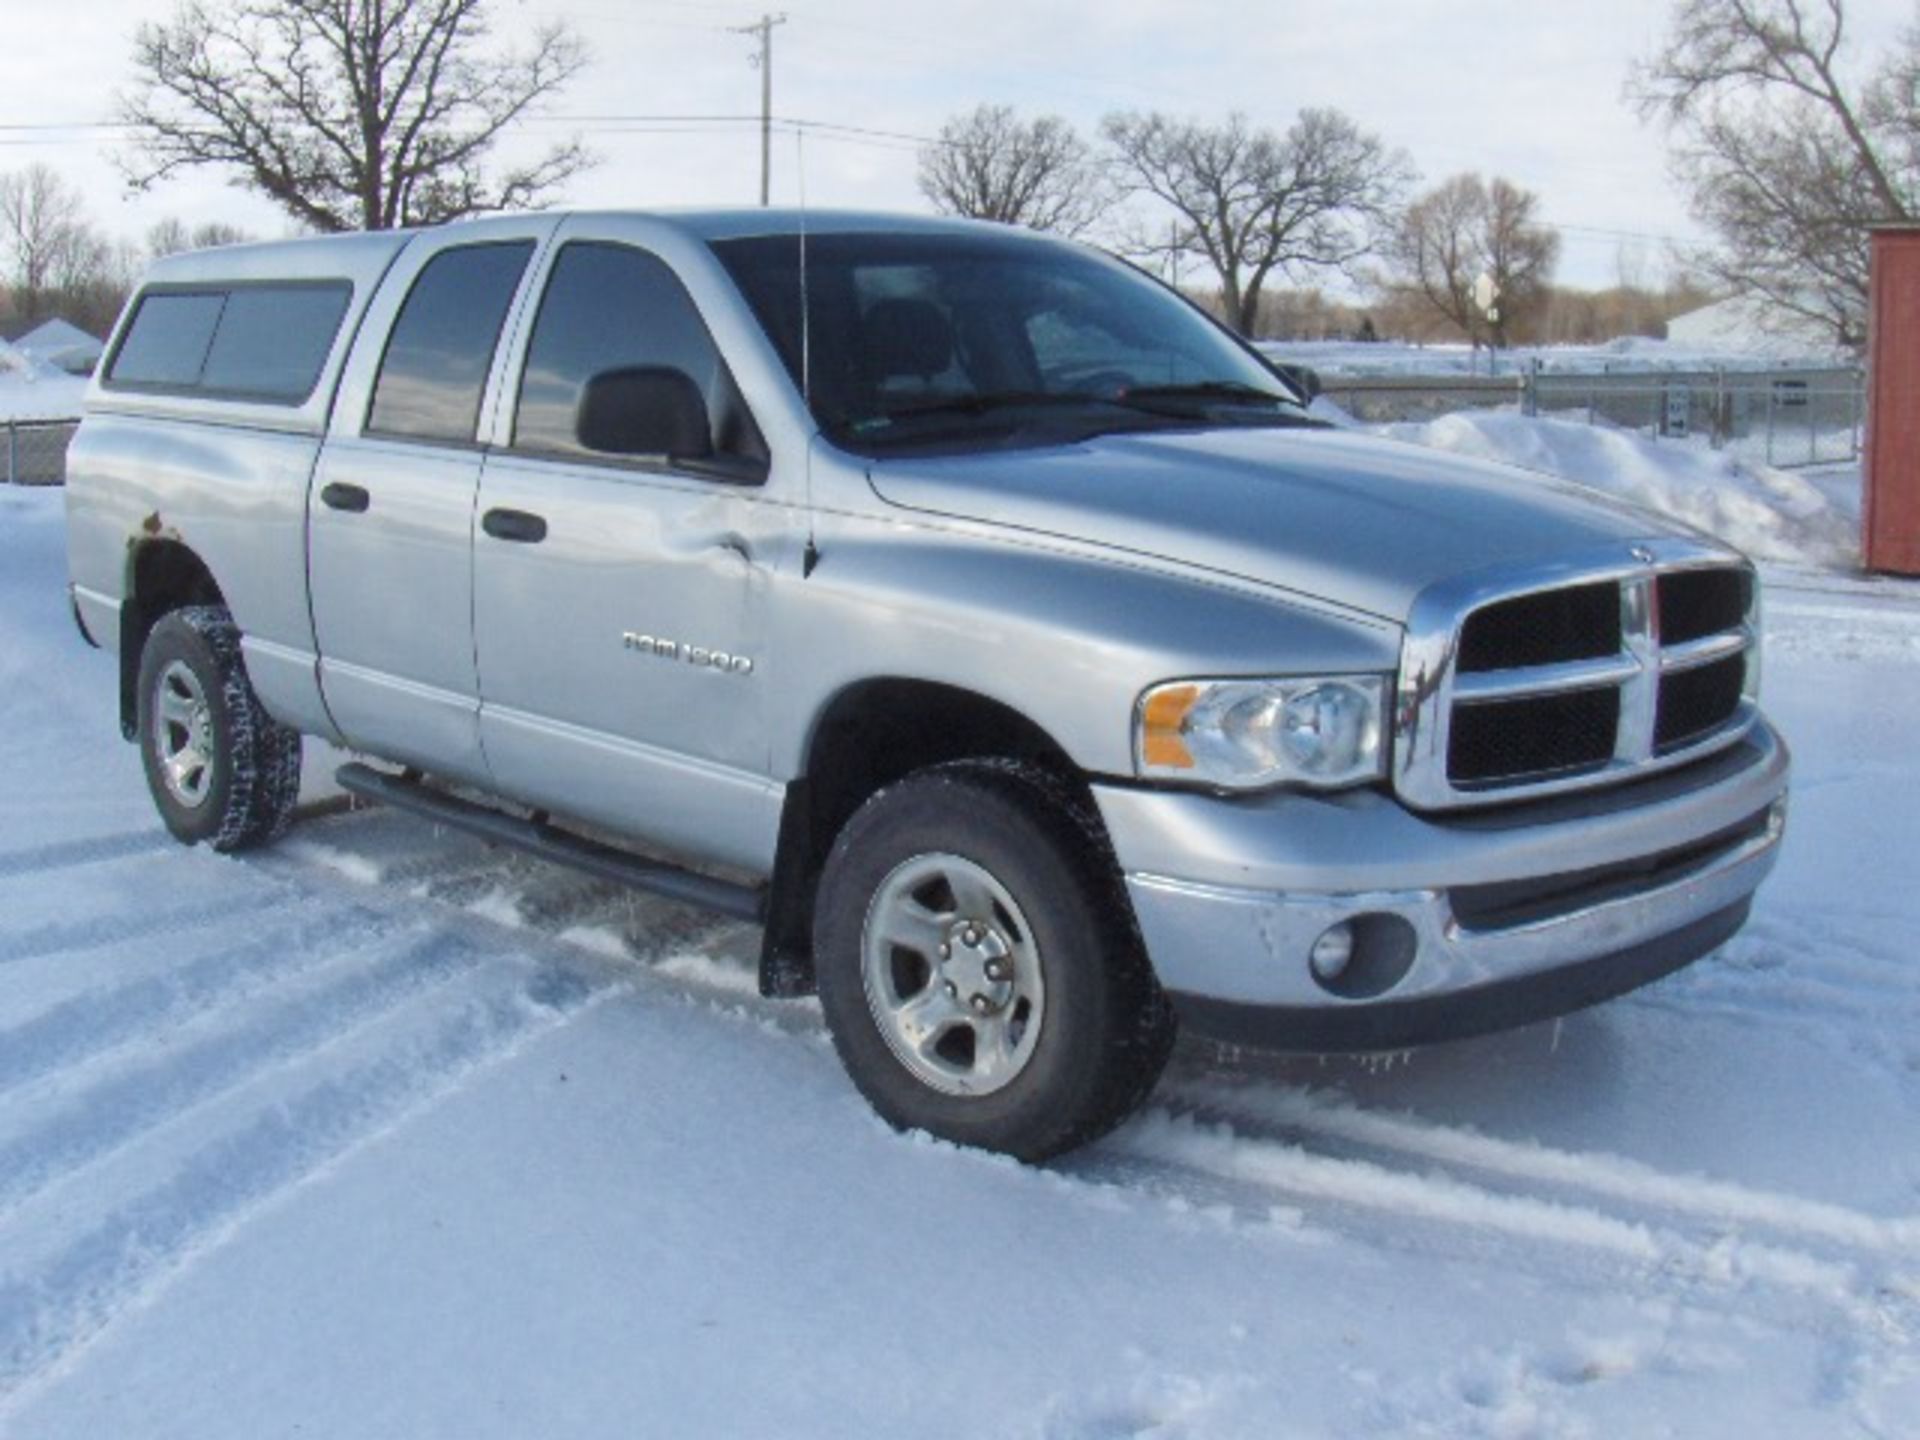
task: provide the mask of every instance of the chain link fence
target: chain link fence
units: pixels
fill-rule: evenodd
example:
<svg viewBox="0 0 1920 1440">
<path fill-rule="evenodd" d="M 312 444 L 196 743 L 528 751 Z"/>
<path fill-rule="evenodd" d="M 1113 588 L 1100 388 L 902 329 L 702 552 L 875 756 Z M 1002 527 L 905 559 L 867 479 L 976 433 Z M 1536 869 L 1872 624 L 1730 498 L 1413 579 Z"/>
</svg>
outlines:
<svg viewBox="0 0 1920 1440">
<path fill-rule="evenodd" d="M 1425 422 L 1459 410 L 1499 409 L 1610 426 L 1665 440 L 1701 441 L 1747 459 L 1783 468 L 1850 461 L 1859 457 L 1864 415 L 1864 373 L 1852 368 L 1592 374 L 1554 373 L 1532 368 L 1511 376 L 1322 376 L 1325 395 L 1364 423 Z"/>
<path fill-rule="evenodd" d="M 48 421 L 11 421 L 0 423 L 0 482 L 24 485 L 59 485 L 65 483 L 67 449 L 80 422 L 75 419 Z"/>
</svg>

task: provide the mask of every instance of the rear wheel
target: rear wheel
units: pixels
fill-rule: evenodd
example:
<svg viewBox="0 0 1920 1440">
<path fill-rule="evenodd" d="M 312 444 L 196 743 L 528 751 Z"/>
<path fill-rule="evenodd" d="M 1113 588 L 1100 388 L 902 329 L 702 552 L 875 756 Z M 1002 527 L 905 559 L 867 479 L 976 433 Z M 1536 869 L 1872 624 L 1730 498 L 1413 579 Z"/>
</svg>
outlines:
<svg viewBox="0 0 1920 1440">
<path fill-rule="evenodd" d="M 848 822 L 825 866 L 817 909 L 816 967 L 821 998 L 840 1057 L 862 1093 L 889 1122 L 1034 1162 L 1103 1134 L 1139 1105 L 1162 1069 L 1174 1035 L 1170 1011 L 1150 971 L 1098 820 L 1074 790 L 1043 770 L 1012 762 L 970 760 L 922 771 L 878 793 Z"/>
<path fill-rule="evenodd" d="M 289 825 L 298 796 L 301 759 L 300 734 L 274 721 L 261 706 L 244 671 L 238 629 L 223 606 L 194 606 L 172 611 L 153 625 L 143 649 L 138 692 L 138 735 L 150 791 L 169 832 L 186 844 L 208 843 L 218 851 L 235 851 L 276 838 Z"/>
</svg>

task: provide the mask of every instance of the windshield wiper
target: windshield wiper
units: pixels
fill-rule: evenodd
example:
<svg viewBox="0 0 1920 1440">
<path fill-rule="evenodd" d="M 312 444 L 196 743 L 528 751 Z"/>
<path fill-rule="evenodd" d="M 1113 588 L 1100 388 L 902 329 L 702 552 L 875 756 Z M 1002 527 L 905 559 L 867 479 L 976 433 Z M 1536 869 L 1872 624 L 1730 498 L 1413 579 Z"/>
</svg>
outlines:
<svg viewBox="0 0 1920 1440">
<path fill-rule="evenodd" d="M 1003 410 L 1040 407 L 1072 407 L 1112 402 L 1103 397 L 1081 392 L 1006 390 L 978 392 L 966 395 L 935 397 L 892 406 L 880 413 L 854 422 L 854 428 L 864 432 L 901 420 L 950 415 L 983 415 Z"/>
<path fill-rule="evenodd" d="M 1121 403 L 1143 400 L 1167 399 L 1171 400 L 1190 399 L 1200 400 L 1253 401 L 1298 407 L 1298 402 L 1290 395 L 1284 395 L 1242 382 L 1227 380 L 1212 380 L 1189 383 L 1131 386 L 1120 392 L 1116 398 Z"/>
<path fill-rule="evenodd" d="M 1329 423 L 1311 415 L 1297 399 L 1241 382 L 1218 380 L 1189 383 L 1131 387 L 1118 394 L 1114 402 L 1138 413 L 1212 425 L 1276 425 L 1288 428 L 1323 428 Z"/>
</svg>

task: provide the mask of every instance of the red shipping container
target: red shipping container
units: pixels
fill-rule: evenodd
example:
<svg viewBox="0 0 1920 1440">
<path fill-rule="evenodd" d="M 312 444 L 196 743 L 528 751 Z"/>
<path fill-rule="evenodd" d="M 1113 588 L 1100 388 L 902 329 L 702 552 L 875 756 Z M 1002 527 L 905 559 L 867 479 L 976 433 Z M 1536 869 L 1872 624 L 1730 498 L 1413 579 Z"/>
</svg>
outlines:
<svg viewBox="0 0 1920 1440">
<path fill-rule="evenodd" d="M 1920 225 L 1877 228 L 1872 237 L 1871 306 L 1869 333 L 1868 404 L 1863 503 L 1863 555 L 1866 569 L 1920 576 Z"/>
</svg>

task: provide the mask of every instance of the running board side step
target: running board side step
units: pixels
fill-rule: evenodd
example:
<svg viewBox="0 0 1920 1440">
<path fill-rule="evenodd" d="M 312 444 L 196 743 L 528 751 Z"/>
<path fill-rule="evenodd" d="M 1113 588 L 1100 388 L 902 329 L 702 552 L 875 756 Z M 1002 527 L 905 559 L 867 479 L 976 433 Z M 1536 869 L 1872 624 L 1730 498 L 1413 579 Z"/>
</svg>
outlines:
<svg viewBox="0 0 1920 1440">
<path fill-rule="evenodd" d="M 765 921 L 765 889 L 735 884 L 644 858 L 551 826 L 538 819 L 524 819 L 429 788 L 418 780 L 386 773 L 353 761 L 336 770 L 337 783 L 354 795 L 416 814 L 432 821 L 607 880 L 754 923 Z"/>
</svg>

